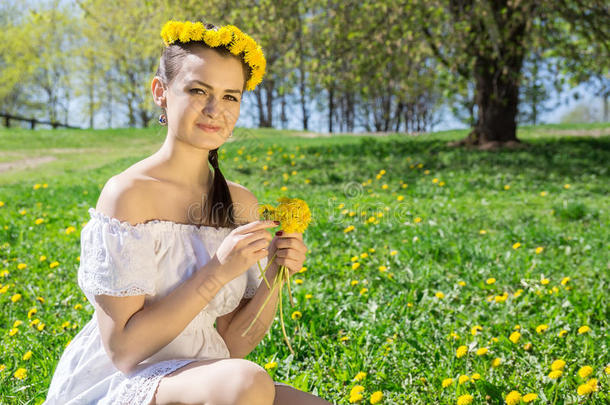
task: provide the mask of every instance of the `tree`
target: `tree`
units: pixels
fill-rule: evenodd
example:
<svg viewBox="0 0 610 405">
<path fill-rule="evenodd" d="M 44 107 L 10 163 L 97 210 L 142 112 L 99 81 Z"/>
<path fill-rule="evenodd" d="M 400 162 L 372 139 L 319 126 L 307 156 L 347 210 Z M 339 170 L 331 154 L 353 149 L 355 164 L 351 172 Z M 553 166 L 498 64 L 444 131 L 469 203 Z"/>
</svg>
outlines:
<svg viewBox="0 0 610 405">
<path fill-rule="evenodd" d="M 477 145 L 483 149 L 503 145 L 514 145 L 519 142 L 516 136 L 516 119 L 518 110 L 520 83 L 524 61 L 533 45 L 553 50 L 558 62 L 571 61 L 576 69 L 568 74 L 580 71 L 582 66 L 590 66 L 593 60 L 601 69 L 607 72 L 610 50 L 609 16 L 607 2 L 600 0 L 561 0 L 555 1 L 515 0 L 421 0 L 417 4 L 419 24 L 430 48 L 435 55 L 450 72 L 467 80 L 474 80 L 477 111 L 476 124 L 466 139 L 460 141 L 458 145 Z"/>
</svg>

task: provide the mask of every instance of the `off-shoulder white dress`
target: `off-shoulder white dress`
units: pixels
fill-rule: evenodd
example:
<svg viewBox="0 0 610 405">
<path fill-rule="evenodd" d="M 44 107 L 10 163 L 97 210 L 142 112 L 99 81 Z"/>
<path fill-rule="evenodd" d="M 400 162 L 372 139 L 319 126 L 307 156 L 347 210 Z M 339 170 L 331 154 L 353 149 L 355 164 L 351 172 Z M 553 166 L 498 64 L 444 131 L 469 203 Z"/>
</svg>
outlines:
<svg viewBox="0 0 610 405">
<path fill-rule="evenodd" d="M 145 306 L 165 296 L 210 260 L 232 228 L 183 224 L 165 220 L 155 220 L 135 225 L 108 216 L 89 207 L 90 219 L 82 230 L 80 264 L 78 271 L 78 284 L 92 305 L 96 294 L 118 296 L 145 295 Z M 216 318 L 234 310 L 242 298 L 252 298 L 260 283 L 258 265 L 254 264 L 251 268 L 221 288 L 219 292 L 176 338 L 156 353 L 140 363 L 135 371 L 125 375 L 114 366 L 103 348 L 95 312 L 90 320 L 69 343 L 56 366 L 44 405 L 125 404 L 144 405 L 150 403 L 160 379 L 165 375 L 193 361 L 200 359 L 230 357 L 226 344 L 213 325 Z M 264 269 L 267 263 L 266 258 L 259 262 Z"/>
</svg>

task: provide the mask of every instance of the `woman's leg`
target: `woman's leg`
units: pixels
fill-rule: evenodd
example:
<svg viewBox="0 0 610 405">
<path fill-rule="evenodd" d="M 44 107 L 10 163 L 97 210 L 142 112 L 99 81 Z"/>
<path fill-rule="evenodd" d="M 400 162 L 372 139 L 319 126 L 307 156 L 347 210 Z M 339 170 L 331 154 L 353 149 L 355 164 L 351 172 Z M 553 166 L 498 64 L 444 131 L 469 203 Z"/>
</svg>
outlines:
<svg viewBox="0 0 610 405">
<path fill-rule="evenodd" d="M 281 385 L 275 384 L 275 399 L 272 405 L 331 405 L 331 403 L 312 394 L 302 391 L 290 386 Z"/>
<path fill-rule="evenodd" d="M 275 391 L 274 382 L 265 369 L 253 362 L 247 360 L 234 358 L 223 358 L 194 361 L 163 377 L 160 381 L 152 401 L 150 405 L 188 404 L 209 405 L 272 405 L 275 397 Z"/>
</svg>

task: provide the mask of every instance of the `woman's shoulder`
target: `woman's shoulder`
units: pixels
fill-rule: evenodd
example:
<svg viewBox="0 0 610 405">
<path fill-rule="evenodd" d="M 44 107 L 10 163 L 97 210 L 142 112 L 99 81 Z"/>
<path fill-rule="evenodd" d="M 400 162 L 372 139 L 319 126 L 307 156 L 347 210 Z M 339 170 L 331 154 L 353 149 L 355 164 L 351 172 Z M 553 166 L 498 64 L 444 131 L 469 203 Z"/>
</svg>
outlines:
<svg viewBox="0 0 610 405">
<path fill-rule="evenodd" d="M 152 206 L 150 197 L 153 193 L 154 181 L 149 177 L 132 173 L 123 172 L 108 179 L 101 191 L 95 209 L 99 212 L 109 217 L 114 218 L 122 222 L 127 222 L 133 225 L 145 222 L 151 217 Z"/>
<path fill-rule="evenodd" d="M 227 180 L 227 184 L 229 188 L 233 205 L 233 210 L 237 223 L 245 223 L 254 221 L 259 219 L 258 210 L 258 199 L 249 189 L 244 186 L 234 182 Z"/>
</svg>

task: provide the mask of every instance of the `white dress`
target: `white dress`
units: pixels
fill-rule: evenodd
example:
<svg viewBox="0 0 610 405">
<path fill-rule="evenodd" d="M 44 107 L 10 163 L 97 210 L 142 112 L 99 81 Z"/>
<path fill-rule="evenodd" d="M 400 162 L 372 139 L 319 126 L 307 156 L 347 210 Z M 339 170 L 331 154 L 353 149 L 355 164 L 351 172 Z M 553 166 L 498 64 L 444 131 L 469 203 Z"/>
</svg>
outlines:
<svg viewBox="0 0 610 405">
<path fill-rule="evenodd" d="M 165 220 L 155 220 L 135 225 L 108 216 L 89 207 L 90 219 L 81 231 L 81 252 L 77 283 L 93 306 L 96 293 L 116 296 L 145 295 L 145 305 L 165 296 L 210 260 L 223 240 L 230 233 L 231 228 L 183 224 Z M 260 283 L 258 266 L 256 262 L 250 269 L 225 285 L 209 303 L 174 340 L 150 357 L 141 362 L 133 372 L 126 375 L 114 366 L 103 347 L 95 313 L 91 319 L 66 347 L 55 369 L 44 405 L 127 404 L 148 405 L 151 401 L 160 379 L 165 375 L 195 360 L 230 357 L 226 344 L 213 325 L 216 318 L 235 310 L 241 299 L 253 297 Z M 268 261 L 265 257 L 260 263 L 264 269 Z"/>
</svg>

